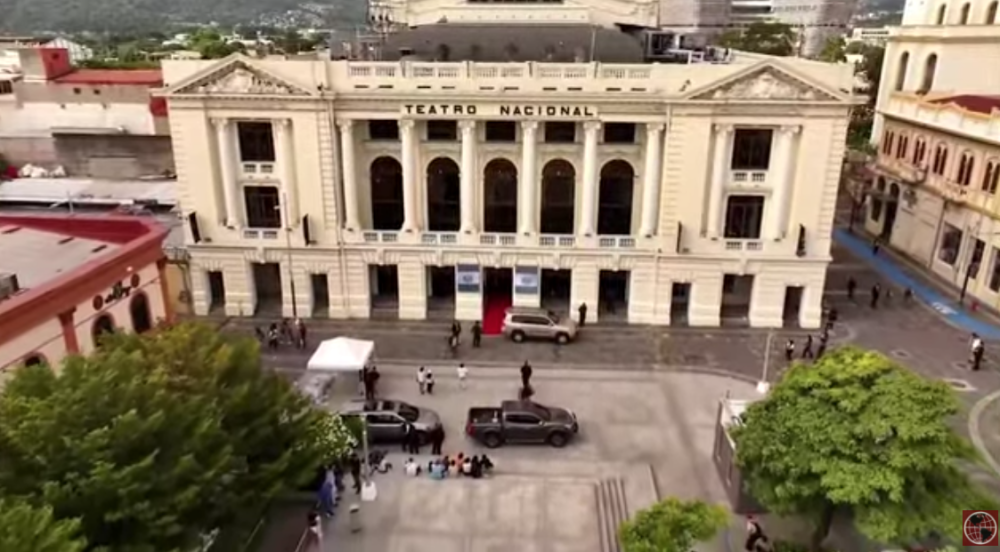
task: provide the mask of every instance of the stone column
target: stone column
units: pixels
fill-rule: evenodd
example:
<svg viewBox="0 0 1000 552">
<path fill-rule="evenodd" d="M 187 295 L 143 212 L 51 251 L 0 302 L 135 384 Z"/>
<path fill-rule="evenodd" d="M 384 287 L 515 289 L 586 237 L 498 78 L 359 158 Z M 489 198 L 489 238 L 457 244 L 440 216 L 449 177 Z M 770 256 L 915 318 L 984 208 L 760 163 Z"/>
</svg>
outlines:
<svg viewBox="0 0 1000 552">
<path fill-rule="evenodd" d="M 642 200 L 642 213 L 639 236 L 653 236 L 657 231 L 661 176 L 661 137 L 664 128 L 664 124 L 646 124 L 646 139 L 644 159 L 644 176 Z"/>
<path fill-rule="evenodd" d="M 471 120 L 459 122 L 461 134 L 460 200 L 461 208 L 461 224 L 460 231 L 464 233 L 471 233 L 476 231 L 475 216 L 477 171 L 475 154 L 476 138 L 476 122 Z"/>
<path fill-rule="evenodd" d="M 601 123 L 597 121 L 589 121 L 584 124 L 585 138 L 584 143 L 583 176 L 583 192 L 580 224 L 578 234 L 585 236 L 591 236 L 595 234 L 596 207 L 598 190 L 597 153 L 598 133 L 601 127 Z"/>
<path fill-rule="evenodd" d="M 417 183 L 415 171 L 416 149 L 415 122 L 411 120 L 400 120 L 399 125 L 401 136 L 401 152 L 403 179 L 404 219 L 402 231 L 413 232 L 418 230 L 417 203 Z"/>
<path fill-rule="evenodd" d="M 281 171 L 280 175 L 284 199 L 287 203 L 282 211 L 283 216 L 287 218 L 284 222 L 284 228 L 290 229 L 296 226 L 299 216 L 294 147 L 293 142 L 291 121 L 287 119 L 278 119 L 273 122 L 273 126 L 276 132 L 277 152 L 278 165 Z"/>
<path fill-rule="evenodd" d="M 769 172 L 768 179 L 772 184 L 772 207 L 767 209 L 768 219 L 766 238 L 776 240 L 784 238 L 787 232 L 787 225 L 788 205 L 793 178 L 792 170 L 795 160 L 793 154 L 793 149 L 796 137 L 801 127 L 797 126 L 778 128 L 774 155 Z"/>
<path fill-rule="evenodd" d="M 521 121 L 522 135 L 522 160 L 519 178 L 520 188 L 518 193 L 519 203 L 519 212 L 520 232 L 524 235 L 530 235 L 536 232 L 535 225 L 537 214 L 536 202 L 537 196 L 536 184 L 537 176 L 537 134 L 539 123 L 535 121 Z"/>
<path fill-rule="evenodd" d="M 225 225 L 230 228 L 236 228 L 240 226 L 240 214 L 238 194 L 236 156 L 235 145 L 232 134 L 230 121 L 226 119 L 212 119 L 216 132 L 216 139 L 219 156 L 219 162 L 225 206 Z"/>
<path fill-rule="evenodd" d="M 729 125 L 714 125 L 714 152 L 711 170 L 712 177 L 709 200 L 707 222 L 707 235 L 711 238 L 718 238 L 720 234 L 720 219 L 722 211 L 722 202 L 724 189 L 730 173 L 730 156 L 733 127 Z"/>
<path fill-rule="evenodd" d="M 355 148 L 353 132 L 353 120 L 346 119 L 337 122 L 340 133 L 341 167 L 344 203 L 345 229 L 354 231 L 360 227 L 359 205 L 357 183 L 357 174 L 355 162 Z"/>
</svg>

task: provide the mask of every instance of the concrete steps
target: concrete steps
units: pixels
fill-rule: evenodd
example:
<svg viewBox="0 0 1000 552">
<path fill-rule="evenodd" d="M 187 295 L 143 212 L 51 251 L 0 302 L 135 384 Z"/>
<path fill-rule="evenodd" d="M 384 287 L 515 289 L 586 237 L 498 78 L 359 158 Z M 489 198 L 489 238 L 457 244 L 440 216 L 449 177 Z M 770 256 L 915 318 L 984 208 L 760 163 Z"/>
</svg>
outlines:
<svg viewBox="0 0 1000 552">
<path fill-rule="evenodd" d="M 626 498 L 624 481 L 620 478 L 607 478 L 599 481 L 595 486 L 595 490 L 598 512 L 598 519 L 601 547 L 602 552 L 621 552 L 620 542 L 618 538 L 618 530 L 620 526 L 628 517 L 628 506 Z"/>
</svg>

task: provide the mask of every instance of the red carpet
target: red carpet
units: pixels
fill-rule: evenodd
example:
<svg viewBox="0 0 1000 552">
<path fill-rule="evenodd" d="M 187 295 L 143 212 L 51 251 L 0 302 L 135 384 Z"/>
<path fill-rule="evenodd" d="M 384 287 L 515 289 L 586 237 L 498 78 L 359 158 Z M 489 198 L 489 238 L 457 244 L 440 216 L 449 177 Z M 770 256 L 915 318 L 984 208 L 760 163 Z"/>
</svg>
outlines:
<svg viewBox="0 0 1000 552">
<path fill-rule="evenodd" d="M 512 303 L 511 298 L 507 296 L 484 297 L 483 316 L 482 326 L 484 335 L 499 335 L 502 331 L 502 326 L 506 309 L 510 307 Z"/>
</svg>

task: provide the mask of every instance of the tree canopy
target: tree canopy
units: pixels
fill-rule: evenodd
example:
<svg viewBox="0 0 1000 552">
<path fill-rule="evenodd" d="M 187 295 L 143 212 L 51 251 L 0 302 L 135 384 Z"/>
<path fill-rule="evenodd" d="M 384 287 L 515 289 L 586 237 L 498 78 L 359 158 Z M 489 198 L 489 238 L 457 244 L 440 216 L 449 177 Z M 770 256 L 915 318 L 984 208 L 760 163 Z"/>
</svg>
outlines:
<svg viewBox="0 0 1000 552">
<path fill-rule="evenodd" d="M 995 509 L 990 500 L 972 487 L 960 464 L 977 459 L 973 448 L 952 430 L 948 422 L 959 410 L 958 400 L 947 384 L 923 379 L 876 352 L 843 347 L 808 365 L 793 365 L 766 398 L 749 406 L 744 424 L 734 430 L 738 462 L 752 494 L 768 509 L 779 514 L 801 514 L 812 518 L 818 527 L 812 544 L 815 549 L 825 537 L 835 511 L 849 511 L 862 534 L 882 543 L 905 544 L 920 540 L 933 532 L 961 539 L 961 510 L 972 508 Z"/>
<path fill-rule="evenodd" d="M 821 61 L 833 63 L 841 63 L 846 61 L 846 41 L 842 35 L 828 38 L 818 56 Z"/>
<path fill-rule="evenodd" d="M 91 547 L 103 547 L 110 552 L 147 552 L 190 549 L 203 534 L 232 522 L 241 510 L 268 502 L 275 494 L 310 481 L 322 463 L 329 460 L 329 438 L 328 413 L 313 408 L 309 401 L 278 375 L 261 370 L 256 342 L 222 336 L 212 327 L 185 323 L 147 335 L 112 335 L 93 356 L 68 358 L 58 374 L 44 366 L 25 367 L 15 372 L 0 394 L 0 495 L 50 507 L 57 519 L 79 519 L 82 533 Z"/>
<path fill-rule="evenodd" d="M 712 539 L 727 524 L 729 517 L 726 509 L 716 505 L 710 505 L 700 501 L 685 501 L 671 497 L 657 503 L 647 509 L 640 511 L 633 519 L 625 521 L 618 530 L 624 552 L 689 552 L 695 544 Z"/>
<path fill-rule="evenodd" d="M 86 541 L 79 536 L 80 522 L 72 519 L 56 520 L 50 507 L 34 507 L 23 501 L 0 498 L 0 550 L 7 552 L 83 552 L 86 548 Z"/>
<path fill-rule="evenodd" d="M 750 52 L 778 56 L 789 56 L 794 53 L 797 37 L 793 27 L 784 23 L 772 22 L 755 22 L 740 30 L 736 29 L 725 32 L 719 37 L 718 45 L 723 47 Z"/>
</svg>

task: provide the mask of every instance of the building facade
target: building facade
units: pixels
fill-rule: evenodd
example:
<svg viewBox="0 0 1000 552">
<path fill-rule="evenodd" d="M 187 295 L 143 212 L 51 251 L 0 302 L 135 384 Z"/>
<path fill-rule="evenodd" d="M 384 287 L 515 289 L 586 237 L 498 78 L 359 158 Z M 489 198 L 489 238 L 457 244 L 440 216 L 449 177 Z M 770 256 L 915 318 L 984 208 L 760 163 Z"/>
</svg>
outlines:
<svg viewBox="0 0 1000 552">
<path fill-rule="evenodd" d="M 182 209 L 187 219 L 194 309 L 197 314 L 312 316 L 316 317 L 486 320 L 508 305 L 542 306 L 572 314 L 584 302 L 593 317 L 637 323 L 715 326 L 731 318 L 760 328 L 790 323 L 818 327 L 849 110 L 853 104 L 850 68 L 793 59 L 739 56 L 730 64 L 447 63 L 254 60 L 236 56 L 216 62 L 164 62 Z"/>
<path fill-rule="evenodd" d="M 878 154 L 872 167 L 875 177 L 867 211 L 866 228 L 940 277 L 964 290 L 981 304 L 1000 308 L 1000 203 L 996 202 L 1000 175 L 1000 73 L 980 69 L 1000 64 L 1000 21 L 997 0 L 975 2 L 909 2 L 906 7 L 902 26 L 892 30 L 887 46 L 877 111 L 878 118 L 874 136 Z"/>
<path fill-rule="evenodd" d="M 5 376 L 20 366 L 41 363 L 57 366 L 67 354 L 87 354 L 96 349 L 101 332 L 116 330 L 143 332 L 149 330 L 160 320 L 172 320 L 164 274 L 166 263 L 161 246 L 167 231 L 144 218 L 132 217 L 63 215 L 49 216 L 4 214 L 0 218 L 0 361 L 0 385 Z"/>
</svg>

